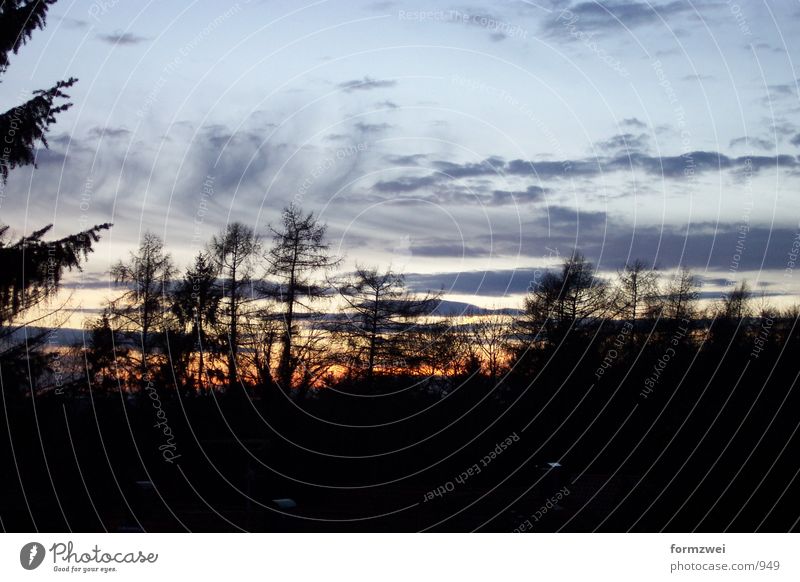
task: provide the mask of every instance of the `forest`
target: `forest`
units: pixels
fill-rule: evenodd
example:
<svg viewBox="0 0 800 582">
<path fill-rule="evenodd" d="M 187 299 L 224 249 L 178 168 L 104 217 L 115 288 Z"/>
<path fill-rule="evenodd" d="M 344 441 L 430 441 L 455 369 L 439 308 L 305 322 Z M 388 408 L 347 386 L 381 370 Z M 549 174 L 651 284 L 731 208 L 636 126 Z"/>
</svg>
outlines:
<svg viewBox="0 0 800 582">
<path fill-rule="evenodd" d="M 99 316 L 87 320 L 82 341 L 66 348 L 48 343 L 55 330 L 40 330 L 22 339 L 14 323 L 31 308 L 41 310 L 58 285 L 46 277 L 16 298 L 13 284 L 8 288 L 2 359 L 4 406 L 12 447 L 18 480 L 5 480 L 6 500 L 34 494 L 36 505 L 15 504 L 3 513 L 6 522 L 54 528 L 164 531 L 229 529 L 307 531 L 443 529 L 505 531 L 703 529 L 792 528 L 778 508 L 790 499 L 796 473 L 788 451 L 796 432 L 797 307 L 778 309 L 743 280 L 714 300 L 701 299 L 702 279 L 686 268 L 664 274 L 638 259 L 605 276 L 577 250 L 532 282 L 520 308 L 443 310 L 442 291 L 412 292 L 400 272 L 365 266 L 342 273 L 317 217 L 289 206 L 264 240 L 243 223 L 229 223 L 181 273 L 158 235 L 145 234 L 137 250 L 111 268 L 114 291 Z M 758 452 L 779 449 L 777 457 Z"/>
</svg>

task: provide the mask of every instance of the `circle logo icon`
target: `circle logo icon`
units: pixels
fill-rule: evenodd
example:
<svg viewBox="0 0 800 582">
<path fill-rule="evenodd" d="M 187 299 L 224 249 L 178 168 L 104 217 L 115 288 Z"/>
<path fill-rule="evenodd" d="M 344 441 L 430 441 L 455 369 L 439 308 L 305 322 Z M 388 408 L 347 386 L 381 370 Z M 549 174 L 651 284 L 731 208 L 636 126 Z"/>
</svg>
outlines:
<svg viewBox="0 0 800 582">
<path fill-rule="evenodd" d="M 33 570 L 40 566 L 45 557 L 45 549 L 43 545 L 37 542 L 30 542 L 23 546 L 20 552 L 20 562 L 23 568 L 27 570 Z"/>
</svg>

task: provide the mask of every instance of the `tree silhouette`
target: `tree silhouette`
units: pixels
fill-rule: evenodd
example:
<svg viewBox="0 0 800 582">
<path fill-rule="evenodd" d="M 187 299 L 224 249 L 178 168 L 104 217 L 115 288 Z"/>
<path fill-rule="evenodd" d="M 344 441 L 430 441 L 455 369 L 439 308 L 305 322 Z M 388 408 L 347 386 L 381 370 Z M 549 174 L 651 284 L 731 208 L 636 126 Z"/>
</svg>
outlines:
<svg viewBox="0 0 800 582">
<path fill-rule="evenodd" d="M 47 148 L 46 134 L 51 124 L 55 123 L 56 115 L 69 109 L 72 104 L 68 102 L 58 106 L 54 105 L 57 100 L 70 98 L 64 91 L 78 81 L 74 77 L 57 82 L 52 88 L 44 90 L 35 90 L 33 98 L 5 112 L 0 115 L 0 133 L 3 137 L 2 150 L 0 157 L 0 175 L 3 181 L 7 180 L 10 170 L 17 167 L 33 164 L 36 156 L 35 148 L 39 141 Z M 0 5 L 0 75 L 4 75 L 10 63 L 9 53 L 16 53 L 31 37 L 35 30 L 41 30 L 46 24 L 47 11 L 56 0 L 4 0 Z"/>
<path fill-rule="evenodd" d="M 643 260 L 637 259 L 626 264 L 617 274 L 617 284 L 612 297 L 614 315 L 631 323 L 633 332 L 629 334 L 631 343 L 637 344 L 639 335 L 638 324 L 640 320 L 653 317 L 657 312 L 659 304 L 659 274 L 655 269 L 649 268 Z"/>
<path fill-rule="evenodd" d="M 123 331 L 132 339 L 138 338 L 140 379 L 143 384 L 147 382 L 149 358 L 159 339 L 163 339 L 170 313 L 170 284 L 175 271 L 174 265 L 170 254 L 165 252 L 162 239 L 150 232 L 144 234 L 136 253 L 131 252 L 127 262 L 120 261 L 112 267 L 111 274 L 116 284 L 126 289 L 121 296 L 110 302 L 109 309 L 116 329 Z"/>
<path fill-rule="evenodd" d="M 381 272 L 375 267 L 369 268 L 357 266 L 356 271 L 338 285 L 339 293 L 345 303 L 345 318 L 339 333 L 346 338 L 350 353 L 347 359 L 351 363 L 359 361 L 363 356 L 367 380 L 373 377 L 376 365 L 386 367 L 387 362 L 399 360 L 397 343 L 398 335 L 412 325 L 419 316 L 430 312 L 438 297 L 430 294 L 418 298 L 407 291 L 403 274 L 394 273 L 391 269 Z"/>
<path fill-rule="evenodd" d="M 495 383 L 506 362 L 508 355 L 509 333 L 509 317 L 498 310 L 487 314 L 472 316 L 472 320 L 468 325 L 471 341 L 477 350 L 481 361 L 491 381 Z"/>
<path fill-rule="evenodd" d="M 201 393 L 205 392 L 206 353 L 213 351 L 215 341 L 209 333 L 218 322 L 218 313 L 222 297 L 221 289 L 217 282 L 217 270 L 208 254 L 200 251 L 195 257 L 193 262 L 186 270 L 183 278 L 175 290 L 173 309 L 182 327 L 187 330 L 191 340 L 189 354 L 196 353 L 198 361 L 196 378 L 194 385 Z"/>
<path fill-rule="evenodd" d="M 222 301 L 224 306 L 222 325 L 224 325 L 227 338 L 227 372 L 229 389 L 234 389 L 238 382 L 238 356 L 240 345 L 240 324 L 245 309 L 255 296 L 252 289 L 253 281 L 254 260 L 260 249 L 260 242 L 253 229 L 239 222 L 229 223 L 222 233 L 213 237 L 209 248 L 220 280 Z"/>
<path fill-rule="evenodd" d="M 663 299 L 662 316 L 669 320 L 689 320 L 697 316 L 697 303 L 699 296 L 700 282 L 688 268 L 684 266 L 679 268 L 675 274 L 668 281 Z"/>
<path fill-rule="evenodd" d="M 265 258 L 268 266 L 267 273 L 275 282 L 274 286 L 265 289 L 265 294 L 284 305 L 283 318 L 282 347 L 279 366 L 279 378 L 282 388 L 287 391 L 291 388 L 295 365 L 292 350 L 298 308 L 310 308 L 309 303 L 326 295 L 326 290 L 315 278 L 316 274 L 324 273 L 338 265 L 340 260 L 332 256 L 329 245 L 325 240 L 326 225 L 320 223 L 313 213 L 304 214 L 298 206 L 293 205 L 284 209 L 282 216 L 282 226 L 280 230 L 270 227 L 273 238 L 273 244 Z"/>
<path fill-rule="evenodd" d="M 47 332 L 38 332 L 28 336 L 25 342 L 14 340 L 16 332 L 32 323 L 26 316 L 37 307 L 42 306 L 58 292 L 64 271 L 81 268 L 100 236 L 100 232 L 111 227 L 108 223 L 95 226 L 82 232 L 47 242 L 44 237 L 53 227 L 49 225 L 13 241 L 9 226 L 0 226 L 0 333 L 0 368 L 7 379 L 15 375 L 18 380 L 27 376 L 26 366 L 16 366 L 24 358 L 43 357 L 35 351 L 42 343 Z M 56 100 L 69 98 L 62 90 L 74 85 L 76 78 L 58 82 L 51 89 L 34 91 L 34 98 L 0 114 L 0 191 L 6 186 L 11 169 L 35 163 L 37 142 L 47 147 L 46 134 L 51 124 L 55 123 L 57 114 L 67 110 L 72 104 L 55 105 Z M 5 74 L 10 62 L 9 53 L 16 54 L 36 30 L 44 28 L 48 9 L 56 0 L 28 1 L 8 0 L 0 3 L 0 76 Z M 36 319 L 41 322 L 46 316 L 39 314 Z"/>
<path fill-rule="evenodd" d="M 528 343 L 542 341 L 551 347 L 559 345 L 566 337 L 569 331 L 580 332 L 597 319 L 606 315 L 609 309 L 608 286 L 604 281 L 595 276 L 594 266 L 577 250 L 563 262 L 559 272 L 547 271 L 539 281 L 533 282 L 524 301 L 522 317 L 517 320 L 518 334 Z"/>
</svg>

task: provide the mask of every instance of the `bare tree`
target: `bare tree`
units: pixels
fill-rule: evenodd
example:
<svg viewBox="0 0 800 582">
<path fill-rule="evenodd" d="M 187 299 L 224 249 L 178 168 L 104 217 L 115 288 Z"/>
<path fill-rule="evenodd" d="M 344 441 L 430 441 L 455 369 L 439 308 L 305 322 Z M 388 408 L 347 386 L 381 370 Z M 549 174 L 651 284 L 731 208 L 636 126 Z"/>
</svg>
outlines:
<svg viewBox="0 0 800 582">
<path fill-rule="evenodd" d="M 697 304 L 699 297 L 700 282 L 687 267 L 680 267 L 672 278 L 668 281 L 663 299 L 662 310 L 662 316 L 669 320 L 687 320 L 693 318 L 697 315 Z"/>
<path fill-rule="evenodd" d="M 543 341 L 552 346 L 556 345 L 562 341 L 570 330 L 580 330 L 595 319 L 605 316 L 608 310 L 608 291 L 607 284 L 595 275 L 594 265 L 576 250 L 572 255 L 564 261 L 559 272 L 547 271 L 539 281 L 534 281 L 524 302 L 522 317 L 517 320 L 516 327 L 519 335 L 527 342 Z"/>
<path fill-rule="evenodd" d="M 249 374 L 253 385 L 261 387 L 267 387 L 274 381 L 273 366 L 276 351 L 281 335 L 281 325 L 280 316 L 272 311 L 272 305 L 259 305 L 257 308 L 246 312 L 243 319 L 243 344 L 246 349 L 242 356 L 245 362 L 244 368 Z"/>
<path fill-rule="evenodd" d="M 469 333 L 473 344 L 477 349 L 481 363 L 493 383 L 495 382 L 505 363 L 508 354 L 507 349 L 509 337 L 509 317 L 500 311 L 496 310 L 490 313 L 474 316 L 473 321 L 468 324 Z"/>
<path fill-rule="evenodd" d="M 121 296 L 110 302 L 109 309 L 116 328 L 139 338 L 141 382 L 145 382 L 147 377 L 148 359 L 155 345 L 158 334 L 165 330 L 165 323 L 169 310 L 169 285 L 175 271 L 171 256 L 165 252 L 162 239 L 150 232 L 144 234 L 136 253 L 132 252 L 127 262 L 120 261 L 112 267 L 111 273 L 116 284 L 127 289 Z"/>
<path fill-rule="evenodd" d="M 723 294 L 719 308 L 719 315 L 730 320 L 741 320 L 752 315 L 752 311 L 751 301 L 753 296 L 746 279 L 730 291 Z"/>
<path fill-rule="evenodd" d="M 309 303 L 326 295 L 326 289 L 318 283 L 316 277 L 337 266 L 340 260 L 332 256 L 329 245 L 325 240 L 326 225 L 320 223 L 313 213 L 304 214 L 299 207 L 293 205 L 284 209 L 282 216 L 282 229 L 270 228 L 273 238 L 273 245 L 265 256 L 268 266 L 267 275 L 276 282 L 274 286 L 264 288 L 266 294 L 284 305 L 283 315 L 282 348 L 279 365 L 278 374 L 281 385 L 286 391 L 291 388 L 295 365 L 292 352 L 296 321 L 297 309 L 302 308 L 310 309 Z"/>
<path fill-rule="evenodd" d="M 655 269 L 649 268 L 644 261 L 637 259 L 618 271 L 616 291 L 614 295 L 614 307 L 618 314 L 624 319 L 634 323 L 639 319 L 651 315 L 658 301 L 659 289 L 658 290 L 659 274 Z"/>
<path fill-rule="evenodd" d="M 357 266 L 355 271 L 343 283 L 338 285 L 339 292 L 345 303 L 345 322 L 339 332 L 347 338 L 349 347 L 358 354 L 364 354 L 364 364 L 367 378 L 372 378 L 376 367 L 386 362 L 391 353 L 398 351 L 393 348 L 398 334 L 409 327 L 420 316 L 430 311 L 439 295 L 428 293 L 422 297 L 412 294 L 406 289 L 404 276 L 389 269 L 381 273 L 377 267 L 368 268 Z M 350 358 L 351 363 L 359 358 Z"/>
<path fill-rule="evenodd" d="M 240 344 L 240 323 L 244 310 L 255 297 L 252 291 L 254 264 L 254 260 L 261 248 L 259 238 L 251 228 L 239 222 L 228 223 L 223 232 L 213 237 L 210 246 L 211 257 L 215 264 L 216 271 L 220 279 L 220 292 L 223 309 L 225 331 L 228 346 L 227 371 L 229 389 L 234 389 L 238 381 L 238 356 Z"/>
</svg>

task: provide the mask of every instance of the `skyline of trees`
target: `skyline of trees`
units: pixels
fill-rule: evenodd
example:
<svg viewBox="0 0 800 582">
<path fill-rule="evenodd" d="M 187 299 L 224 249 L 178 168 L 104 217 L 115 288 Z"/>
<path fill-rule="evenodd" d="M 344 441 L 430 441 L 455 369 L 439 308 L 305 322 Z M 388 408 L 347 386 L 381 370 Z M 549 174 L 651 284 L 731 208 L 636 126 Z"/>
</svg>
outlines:
<svg viewBox="0 0 800 582">
<path fill-rule="evenodd" d="M 360 265 L 352 272 L 334 275 L 330 273 L 342 260 L 332 255 L 325 237 L 325 224 L 296 206 L 284 209 L 282 228 L 271 228 L 272 246 L 264 245 L 252 229 L 234 222 L 214 236 L 180 275 L 159 237 L 146 232 L 138 250 L 110 269 L 122 291 L 109 301 L 99 317 L 87 323 L 88 339 L 82 351 L 87 363 L 86 378 L 108 389 L 114 375 L 128 391 L 152 378 L 178 386 L 185 394 L 206 394 L 213 390 L 244 388 L 254 395 L 275 385 L 300 398 L 310 390 L 345 380 L 369 384 L 381 377 L 419 375 L 453 378 L 468 374 L 484 376 L 495 385 L 514 368 L 537 367 L 548 353 L 602 336 L 600 328 L 630 323 L 629 351 L 643 349 L 680 324 L 689 322 L 698 334 L 730 337 L 748 317 L 776 317 L 778 312 L 767 305 L 756 311 L 754 294 L 745 280 L 706 307 L 700 307 L 700 279 L 685 267 L 668 277 L 635 258 L 611 280 L 598 275 L 593 264 L 577 251 L 533 282 L 518 312 L 492 309 L 445 316 L 437 312 L 442 292 L 415 293 L 407 288 L 403 274 Z"/>
<path fill-rule="evenodd" d="M 51 335 L 49 331 L 29 329 L 34 324 L 58 319 L 60 309 L 49 304 L 61 287 L 62 277 L 66 271 L 80 270 L 103 232 L 112 226 L 108 222 L 53 240 L 44 239 L 54 225 L 49 224 L 26 235 L 12 236 L 10 225 L 0 225 L 0 382 L 28 383 L 33 391 L 32 371 L 46 366 L 53 358 L 41 350 Z M 32 98 L 0 114 L 0 134 L 3 146 L 0 158 L 0 193 L 4 189 L 12 169 L 35 164 L 38 145 L 48 148 L 46 133 L 59 115 L 73 106 L 64 90 L 74 85 L 78 80 L 71 77 L 43 90 L 34 90 Z M 0 78 L 6 74 L 10 63 L 10 54 L 16 54 L 35 32 L 45 26 L 48 9 L 55 1 L 26 2 L 22 0 L 8 0 L 0 3 Z M 21 339 L 18 332 L 24 332 Z"/>
</svg>

